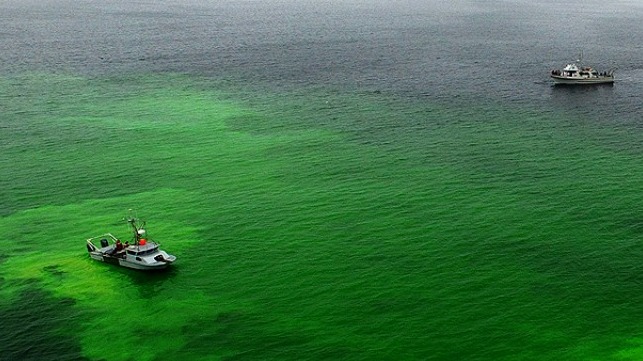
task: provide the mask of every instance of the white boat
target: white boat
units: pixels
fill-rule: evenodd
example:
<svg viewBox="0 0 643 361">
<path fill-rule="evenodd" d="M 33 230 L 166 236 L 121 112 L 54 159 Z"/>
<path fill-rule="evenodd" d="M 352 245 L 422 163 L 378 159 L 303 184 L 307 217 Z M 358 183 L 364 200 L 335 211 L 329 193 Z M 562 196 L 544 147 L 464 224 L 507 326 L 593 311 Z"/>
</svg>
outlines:
<svg viewBox="0 0 643 361">
<path fill-rule="evenodd" d="M 552 70 L 550 75 L 555 84 L 566 85 L 606 84 L 614 84 L 614 77 L 613 70 L 606 72 L 600 72 L 590 67 L 584 66 L 580 66 L 574 63 L 569 63 L 561 70 Z"/>
<path fill-rule="evenodd" d="M 176 257 L 167 253 L 159 248 L 159 244 L 151 240 L 146 238 L 146 232 L 144 228 L 145 222 L 140 226 L 137 225 L 138 219 L 130 216 L 127 220 L 133 230 L 133 240 L 132 244 L 127 243 L 121 244 L 120 240 L 112 234 L 108 233 L 87 239 L 87 249 L 91 258 L 95 260 L 130 268 L 141 270 L 154 270 L 163 269 L 167 267 L 175 261 Z M 93 243 L 99 240 L 99 244 Z"/>
</svg>

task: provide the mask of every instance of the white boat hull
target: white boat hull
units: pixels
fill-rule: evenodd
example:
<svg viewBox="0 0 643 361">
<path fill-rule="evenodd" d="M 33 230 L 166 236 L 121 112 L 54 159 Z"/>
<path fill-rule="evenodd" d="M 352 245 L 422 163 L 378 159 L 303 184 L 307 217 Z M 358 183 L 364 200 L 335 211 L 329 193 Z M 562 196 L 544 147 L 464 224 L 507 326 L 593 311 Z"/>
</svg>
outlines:
<svg viewBox="0 0 643 361">
<path fill-rule="evenodd" d="M 551 75 L 551 77 L 554 81 L 555 84 L 568 85 L 580 85 L 603 84 L 614 84 L 614 77 L 605 77 L 591 78 L 571 77 L 559 76 L 555 75 Z"/>
<path fill-rule="evenodd" d="M 127 257 L 123 258 L 109 255 L 98 252 L 90 252 L 90 257 L 95 260 L 111 264 L 115 264 L 121 266 L 133 269 L 142 270 L 158 270 L 167 268 L 177 257 L 167 255 L 166 262 L 156 261 L 149 262 L 141 261 L 129 260 Z"/>
</svg>

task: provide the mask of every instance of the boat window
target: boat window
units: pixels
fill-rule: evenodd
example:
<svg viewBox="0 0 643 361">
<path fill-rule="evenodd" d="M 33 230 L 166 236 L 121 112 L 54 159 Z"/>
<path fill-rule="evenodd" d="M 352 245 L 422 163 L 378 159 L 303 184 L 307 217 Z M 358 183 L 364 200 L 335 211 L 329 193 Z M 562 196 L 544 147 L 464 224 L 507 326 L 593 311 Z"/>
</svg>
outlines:
<svg viewBox="0 0 643 361">
<path fill-rule="evenodd" d="M 135 255 L 136 253 L 133 251 L 128 250 L 127 253 L 127 254 L 131 255 Z"/>
<path fill-rule="evenodd" d="M 145 251 L 138 252 L 140 253 L 137 254 L 142 256 L 152 254 L 158 251 L 158 247 L 153 248 Z"/>
</svg>

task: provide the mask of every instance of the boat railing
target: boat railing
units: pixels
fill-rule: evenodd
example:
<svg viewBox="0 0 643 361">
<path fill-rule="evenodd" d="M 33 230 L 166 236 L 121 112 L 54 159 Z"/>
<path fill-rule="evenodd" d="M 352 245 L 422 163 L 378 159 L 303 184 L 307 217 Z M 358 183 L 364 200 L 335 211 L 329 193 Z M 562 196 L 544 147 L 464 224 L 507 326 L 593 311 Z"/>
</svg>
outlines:
<svg viewBox="0 0 643 361">
<path fill-rule="evenodd" d="M 118 240 L 114 235 L 110 233 L 106 233 L 106 234 L 101 235 L 89 238 L 90 239 L 87 239 L 88 242 L 92 242 L 96 240 L 101 239 L 108 237 L 114 242 Z"/>
</svg>

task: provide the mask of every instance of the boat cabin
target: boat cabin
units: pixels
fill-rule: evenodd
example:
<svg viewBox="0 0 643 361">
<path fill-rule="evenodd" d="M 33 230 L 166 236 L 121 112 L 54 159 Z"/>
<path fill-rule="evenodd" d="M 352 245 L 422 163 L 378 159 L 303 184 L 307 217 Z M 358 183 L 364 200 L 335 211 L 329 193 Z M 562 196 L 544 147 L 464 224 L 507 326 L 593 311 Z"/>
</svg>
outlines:
<svg viewBox="0 0 643 361">
<path fill-rule="evenodd" d="M 569 76 L 574 77 L 572 76 L 577 76 L 579 69 L 577 65 L 575 64 L 567 64 L 563 70 L 563 76 Z"/>
<path fill-rule="evenodd" d="M 126 253 L 129 255 L 136 256 L 143 256 L 152 254 L 157 252 L 158 251 L 158 247 L 157 245 L 151 246 L 153 245 L 147 245 L 145 246 L 141 246 L 139 247 L 135 246 L 131 246 L 126 249 Z"/>
</svg>

